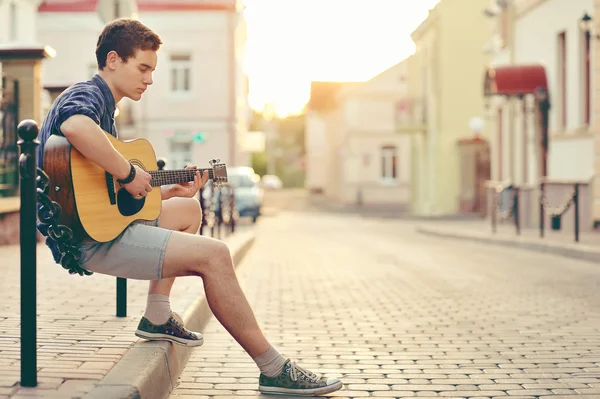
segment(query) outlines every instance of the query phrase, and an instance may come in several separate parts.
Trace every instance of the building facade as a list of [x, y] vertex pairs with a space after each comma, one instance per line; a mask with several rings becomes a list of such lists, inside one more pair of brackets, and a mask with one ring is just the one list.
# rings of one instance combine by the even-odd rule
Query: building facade
[[[488, 76], [496, 75], [494, 84], [499, 95], [491, 98], [489, 116], [493, 127], [492, 178], [521, 189], [520, 214], [523, 225], [533, 227], [539, 225], [539, 199], [541, 194], [546, 205], [546, 219], [567, 201], [576, 181], [580, 184], [581, 224], [586, 228], [593, 227], [593, 179], [595, 172], [595, 138], [593, 124], [592, 67], [592, 44], [589, 36], [582, 28], [580, 23], [584, 13], [593, 11], [593, 0], [566, 2], [559, 0], [493, 0], [491, 6], [498, 28], [490, 43], [497, 43]], [[541, 121], [539, 90], [543, 90], [548, 99], [547, 123]], [[565, 215], [567, 229], [571, 224], [571, 209]], [[544, 182], [544, 193], [540, 192], [540, 182]], [[505, 71], [504, 84], [498, 79]], [[525, 87], [536, 80], [536, 86]], [[527, 82], [521, 78], [528, 75]]]
[[242, 68], [246, 38], [246, 31], [241, 0], [187, 1], [171, 1], [133, 0], [129, 1], [87, 0], [76, 3], [48, 0], [39, 5], [39, 22], [38, 39], [43, 38], [58, 51], [56, 58], [50, 62], [44, 72], [44, 85], [49, 91], [57, 93], [69, 85], [89, 78], [96, 72], [97, 64], [94, 51], [98, 36], [106, 23], [118, 17], [135, 17], [159, 34], [163, 42], [160, 51], [153, 84], [138, 103], [124, 98], [117, 106], [116, 122], [121, 139], [142, 138], [148, 139], [154, 147], [157, 157], [166, 157], [168, 168], [181, 168], [188, 163], [206, 167], [211, 159], [217, 158], [229, 165], [248, 165], [250, 157], [241, 146], [249, 123], [248, 84]]
[[139, 19], [160, 35], [164, 44], [159, 52], [159, 62], [154, 77], [154, 83], [139, 103], [133, 104], [133, 119], [138, 135], [149, 139], [155, 147], [158, 156], [167, 157], [168, 168], [180, 168], [190, 162], [206, 167], [211, 159], [217, 158], [231, 166], [244, 166], [250, 163], [250, 155], [242, 150], [242, 145], [249, 123], [248, 85], [242, 67], [246, 37], [246, 29], [240, 0], [224, 0], [187, 2], [167, 1], [162, 2], [138, 0]]
[[366, 82], [351, 83], [313, 82], [308, 109], [306, 131], [307, 165], [306, 186], [313, 192], [321, 192], [328, 198], [340, 204], [382, 208], [398, 211], [406, 211], [411, 197], [410, 182], [411, 176], [410, 137], [395, 135], [395, 109], [397, 104], [408, 95], [408, 62], [404, 60]]
[[487, 173], [476, 173], [490, 167], [486, 156], [489, 127], [486, 123], [474, 133], [470, 129], [469, 124], [474, 118], [483, 119], [485, 113], [480, 77], [483, 73], [490, 57], [484, 50], [487, 39], [492, 29], [492, 23], [482, 15], [479, 0], [442, 0], [430, 12], [428, 16], [411, 35], [417, 49], [409, 61], [409, 99], [398, 108], [397, 129], [399, 134], [412, 136], [413, 179], [411, 213], [423, 216], [440, 216], [482, 212], [481, 195]]

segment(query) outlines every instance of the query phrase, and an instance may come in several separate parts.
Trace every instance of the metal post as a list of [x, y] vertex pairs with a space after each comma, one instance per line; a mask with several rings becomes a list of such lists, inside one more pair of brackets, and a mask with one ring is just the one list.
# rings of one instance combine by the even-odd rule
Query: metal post
[[116, 297], [116, 317], [127, 317], [127, 279], [125, 278], [117, 277], [117, 282], [116, 286], [117, 290]]
[[201, 209], [201, 221], [199, 229], [199, 235], [203, 235], [204, 226], [206, 225], [206, 216], [204, 200], [204, 192], [205, 188], [201, 187], [199, 191], [199, 201]]
[[235, 213], [236, 208], [235, 205], [235, 191], [232, 186], [230, 189], [231, 193], [230, 200], [231, 204], [230, 208], [231, 214], [231, 233], [233, 234], [235, 231], [236, 220]]
[[28, 387], [37, 387], [37, 366], [36, 349], [37, 345], [36, 306], [36, 290], [37, 260], [36, 256], [37, 236], [36, 218], [37, 210], [37, 191], [36, 186], [37, 164], [37, 148], [40, 143], [37, 139], [39, 130], [35, 120], [25, 120], [19, 123], [17, 130], [20, 138], [18, 144], [21, 150], [19, 161], [20, 183], [20, 248], [21, 274], [20, 278], [21, 292], [21, 386]]
[[575, 220], [575, 224], [574, 222], [575, 230], [575, 241], [579, 243], [579, 200], [578, 202], [579, 194], [579, 183], [575, 183], [574, 188], [574, 195], [573, 197], [575, 209], [574, 208]]
[[516, 234], [520, 236], [520, 230], [519, 209], [519, 202], [520, 188], [515, 186], [514, 191], [514, 195], [513, 199], [514, 207], [514, 217], [516, 229]]
[[544, 197], [544, 182], [540, 183], [540, 187], [539, 208], [539, 213], [540, 221], [539, 219], [540, 233], [540, 237], [544, 238], [544, 207], [543, 203]]
[[497, 205], [498, 199], [498, 193], [496, 188], [494, 186], [493, 193], [492, 203], [491, 216], [492, 232], [495, 234], [497, 230], [496, 226], [497, 218], [497, 211], [498, 203]]

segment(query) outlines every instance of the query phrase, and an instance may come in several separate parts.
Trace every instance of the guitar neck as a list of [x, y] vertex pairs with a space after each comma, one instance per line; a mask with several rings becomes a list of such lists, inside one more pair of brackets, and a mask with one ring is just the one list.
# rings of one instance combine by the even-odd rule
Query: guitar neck
[[150, 183], [151, 187], [155, 187], [172, 184], [178, 184], [193, 181], [195, 175], [198, 170], [201, 174], [205, 171], [208, 171], [209, 179], [214, 179], [213, 169], [211, 168], [197, 169], [166, 170], [147, 171], [152, 177]]

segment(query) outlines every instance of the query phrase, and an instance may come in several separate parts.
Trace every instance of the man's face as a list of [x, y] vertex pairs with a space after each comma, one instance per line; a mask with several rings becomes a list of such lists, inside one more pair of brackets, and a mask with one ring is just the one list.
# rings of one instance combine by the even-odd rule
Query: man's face
[[114, 76], [117, 89], [123, 97], [127, 97], [135, 101], [139, 101], [147, 87], [153, 83], [152, 75], [157, 65], [157, 55], [155, 51], [151, 50], [138, 50], [125, 62], [118, 61]]

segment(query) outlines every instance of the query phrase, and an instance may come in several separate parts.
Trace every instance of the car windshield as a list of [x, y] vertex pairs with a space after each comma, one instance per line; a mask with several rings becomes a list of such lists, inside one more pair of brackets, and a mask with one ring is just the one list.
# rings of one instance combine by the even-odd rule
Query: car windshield
[[230, 175], [228, 176], [228, 180], [232, 186], [237, 187], [249, 188], [254, 187], [256, 183], [252, 178], [253, 177], [247, 174], [241, 174], [239, 175]]

